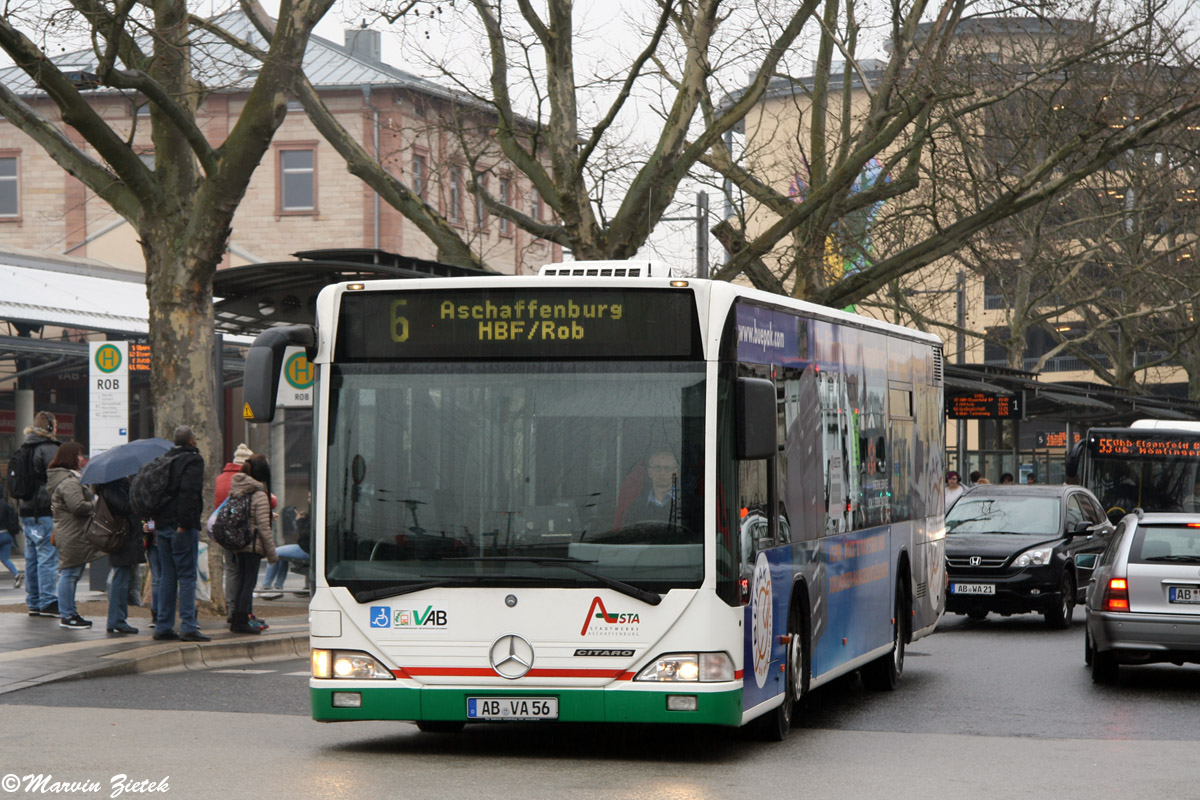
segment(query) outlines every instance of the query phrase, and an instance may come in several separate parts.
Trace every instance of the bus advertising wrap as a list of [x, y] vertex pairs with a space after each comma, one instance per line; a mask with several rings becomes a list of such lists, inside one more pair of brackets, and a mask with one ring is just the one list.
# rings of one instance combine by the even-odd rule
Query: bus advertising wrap
[[337, 360], [342, 361], [386, 359], [631, 357], [636, 358], [694, 358], [701, 352], [693, 295], [686, 291], [647, 289], [554, 289], [535, 287], [520, 290], [479, 288], [405, 292], [390, 291], [347, 293], [343, 296], [337, 336]]

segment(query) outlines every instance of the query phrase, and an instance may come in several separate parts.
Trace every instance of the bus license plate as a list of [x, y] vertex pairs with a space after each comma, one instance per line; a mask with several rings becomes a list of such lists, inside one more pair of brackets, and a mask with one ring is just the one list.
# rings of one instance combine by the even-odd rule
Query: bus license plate
[[467, 697], [467, 719], [478, 720], [553, 720], [558, 718], [558, 698], [552, 697]]
[[952, 584], [952, 593], [956, 594], [973, 595], [995, 595], [995, 584], [969, 584], [959, 583], [957, 584]]
[[1169, 586], [1169, 603], [1194, 604], [1200, 604], [1200, 587], [1174, 586]]

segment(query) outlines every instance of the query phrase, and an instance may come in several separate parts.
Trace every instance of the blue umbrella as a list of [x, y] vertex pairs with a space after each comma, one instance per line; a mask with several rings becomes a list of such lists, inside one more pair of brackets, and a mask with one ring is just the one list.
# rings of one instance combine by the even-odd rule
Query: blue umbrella
[[158, 437], [136, 440], [105, 451], [97, 455], [88, 462], [81, 473], [80, 482], [85, 485], [96, 485], [105, 483], [135, 474], [141, 467], [173, 448], [173, 444], [168, 440]]

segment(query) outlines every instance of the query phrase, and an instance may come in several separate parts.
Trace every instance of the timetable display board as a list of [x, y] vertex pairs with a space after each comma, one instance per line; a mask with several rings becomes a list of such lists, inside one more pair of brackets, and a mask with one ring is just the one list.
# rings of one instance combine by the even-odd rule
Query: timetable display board
[[1152, 433], [1145, 430], [1134, 430], [1128, 431], [1109, 430], [1090, 432], [1088, 438], [1088, 447], [1096, 457], [1137, 458], [1168, 458], [1200, 461], [1200, 436], [1177, 432]]
[[994, 418], [1005, 419], [1022, 419], [1022, 410], [1021, 395], [1010, 396], [984, 392], [972, 392], [974, 393], [946, 395], [947, 416], [951, 418], [964, 419]]
[[336, 361], [480, 358], [628, 358], [689, 359], [703, 357], [694, 298], [690, 291], [674, 289], [585, 288], [472, 288], [439, 290], [345, 292], [342, 297], [335, 353]]

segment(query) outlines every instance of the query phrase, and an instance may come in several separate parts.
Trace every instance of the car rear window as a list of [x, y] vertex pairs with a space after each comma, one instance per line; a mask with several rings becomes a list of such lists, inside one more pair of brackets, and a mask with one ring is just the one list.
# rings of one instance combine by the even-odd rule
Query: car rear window
[[1200, 522], [1196, 528], [1185, 525], [1140, 525], [1131, 547], [1129, 561], [1136, 563], [1193, 562], [1200, 563]]

